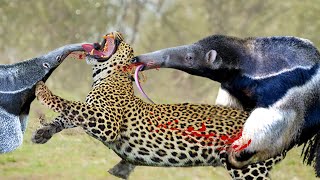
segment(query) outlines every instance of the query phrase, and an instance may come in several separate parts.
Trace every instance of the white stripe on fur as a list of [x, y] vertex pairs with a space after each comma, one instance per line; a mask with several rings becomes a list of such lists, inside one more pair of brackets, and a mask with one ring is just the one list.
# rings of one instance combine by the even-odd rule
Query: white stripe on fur
[[238, 99], [233, 96], [227, 91], [220, 87], [219, 90], [216, 100], [215, 104], [218, 105], [220, 105], [234, 108], [241, 109], [242, 111], [243, 107]]
[[275, 73], [271, 73], [266, 75], [260, 76], [254, 76], [246, 74], [243, 75], [247, 77], [248, 77], [252, 79], [257, 80], [268, 78], [276, 76], [281, 74], [284, 73], [296, 70], [297, 69], [301, 69], [308, 70], [312, 68], [314, 66], [295, 66], [294, 68], [286, 69], [284, 69], [280, 71]]
[[292, 88], [280, 99], [272, 105], [266, 108], [257, 108], [251, 113], [244, 126], [242, 138], [234, 143], [238, 145], [251, 139], [251, 143], [247, 149], [250, 151], [264, 151], [266, 156], [270, 157], [280, 153], [285, 148], [298, 136], [304, 122], [305, 114], [308, 107], [318, 100], [320, 93], [319, 89], [320, 87], [320, 72], [319, 68], [313, 78], [306, 83], [304, 85]]

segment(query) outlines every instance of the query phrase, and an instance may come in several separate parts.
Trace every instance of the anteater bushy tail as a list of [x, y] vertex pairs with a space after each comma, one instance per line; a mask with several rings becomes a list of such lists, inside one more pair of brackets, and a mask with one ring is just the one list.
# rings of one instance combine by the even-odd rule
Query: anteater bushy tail
[[303, 145], [305, 146], [303, 147], [301, 156], [303, 156], [303, 163], [307, 163], [305, 164], [314, 166], [315, 172], [317, 177], [320, 177], [320, 132], [319, 132], [315, 135]]

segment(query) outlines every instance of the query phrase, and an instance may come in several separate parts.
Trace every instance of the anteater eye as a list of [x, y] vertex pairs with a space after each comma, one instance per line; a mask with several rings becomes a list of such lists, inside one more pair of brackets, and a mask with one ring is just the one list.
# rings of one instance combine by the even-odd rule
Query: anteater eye
[[51, 66], [47, 63], [43, 63], [43, 67], [47, 68], [48, 70], [50, 67]]
[[188, 61], [193, 61], [195, 59], [195, 55], [192, 51], [191, 53], [187, 53], [185, 57], [185, 60]]
[[193, 57], [191, 55], [187, 55], [186, 58], [186, 60], [191, 61], [189, 60], [193, 60]]

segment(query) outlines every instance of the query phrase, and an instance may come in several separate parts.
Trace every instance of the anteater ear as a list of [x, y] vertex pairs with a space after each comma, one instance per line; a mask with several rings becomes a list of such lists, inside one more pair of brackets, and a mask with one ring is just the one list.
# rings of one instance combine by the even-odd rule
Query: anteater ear
[[207, 62], [213, 64], [214, 60], [215, 61], [217, 57], [217, 52], [215, 50], [211, 50], [207, 52], [205, 58]]
[[205, 56], [205, 59], [209, 66], [213, 69], [219, 69], [224, 67], [225, 66], [222, 61], [221, 57], [218, 55], [216, 50], [211, 50], [207, 52]]

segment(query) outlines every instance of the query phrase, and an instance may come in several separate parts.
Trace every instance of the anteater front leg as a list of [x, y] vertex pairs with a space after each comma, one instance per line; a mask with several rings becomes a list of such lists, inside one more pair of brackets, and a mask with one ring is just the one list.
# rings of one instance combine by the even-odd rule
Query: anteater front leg
[[36, 87], [36, 96], [40, 103], [46, 106], [56, 112], [61, 113], [65, 118], [70, 120], [74, 126], [80, 126], [84, 128], [86, 132], [90, 134], [97, 139], [104, 142], [108, 142], [116, 140], [120, 131], [120, 123], [121, 119], [116, 115], [117, 112], [108, 111], [108, 110], [104, 108], [86, 104], [81, 102], [68, 101], [58, 96], [52, 94], [52, 93], [46, 86], [43, 82], [39, 82]]

